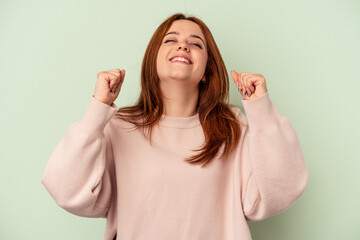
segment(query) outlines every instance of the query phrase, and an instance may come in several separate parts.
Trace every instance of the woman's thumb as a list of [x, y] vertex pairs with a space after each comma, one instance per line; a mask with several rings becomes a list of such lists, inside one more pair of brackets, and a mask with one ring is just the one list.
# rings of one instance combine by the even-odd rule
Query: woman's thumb
[[236, 71], [232, 70], [231, 73], [233, 79], [237, 82], [238, 80], [238, 73]]

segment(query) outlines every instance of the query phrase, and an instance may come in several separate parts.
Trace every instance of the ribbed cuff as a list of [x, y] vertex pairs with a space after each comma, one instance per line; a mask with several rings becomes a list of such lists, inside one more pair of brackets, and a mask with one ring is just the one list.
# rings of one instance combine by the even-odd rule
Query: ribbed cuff
[[249, 129], [256, 130], [266, 130], [278, 125], [283, 118], [278, 111], [271, 100], [268, 91], [262, 96], [253, 100], [242, 100], [242, 104], [243, 104], [247, 119], [249, 127]]
[[104, 103], [92, 96], [91, 100], [85, 113], [82, 119], [78, 122], [77, 127], [81, 129], [82, 132], [87, 133], [90, 135], [96, 135], [102, 133], [106, 125], [113, 116], [120, 109], [113, 102], [111, 106]]

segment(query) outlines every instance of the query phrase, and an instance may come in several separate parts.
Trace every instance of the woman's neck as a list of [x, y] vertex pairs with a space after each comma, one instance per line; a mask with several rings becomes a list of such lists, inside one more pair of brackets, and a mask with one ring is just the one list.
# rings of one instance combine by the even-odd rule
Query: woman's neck
[[198, 102], [199, 92], [198, 86], [191, 88], [187, 86], [176, 86], [172, 85], [172, 87], [166, 88], [162, 90], [164, 97], [163, 101], [164, 105], [164, 115], [168, 116], [179, 117], [189, 117], [194, 116], [197, 112], [196, 106]]

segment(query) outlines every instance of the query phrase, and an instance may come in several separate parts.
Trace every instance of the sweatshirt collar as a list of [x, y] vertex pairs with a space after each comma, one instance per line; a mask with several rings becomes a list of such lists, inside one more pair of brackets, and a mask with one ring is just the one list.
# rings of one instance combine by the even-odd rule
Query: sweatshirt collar
[[201, 125], [200, 122], [199, 117], [199, 113], [196, 113], [195, 115], [188, 117], [179, 117], [169, 116], [162, 114], [161, 120], [159, 122], [159, 126], [165, 127], [176, 128], [193, 128], [197, 126]]

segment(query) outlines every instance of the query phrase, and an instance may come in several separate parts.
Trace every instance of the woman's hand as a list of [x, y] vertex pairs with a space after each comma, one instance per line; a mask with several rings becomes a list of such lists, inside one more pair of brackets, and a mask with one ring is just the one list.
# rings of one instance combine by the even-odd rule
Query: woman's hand
[[253, 100], [262, 96], [268, 91], [266, 85], [265, 79], [261, 74], [257, 74], [245, 72], [238, 73], [235, 71], [231, 71], [231, 74], [236, 85], [244, 100]]
[[109, 105], [111, 105], [115, 100], [118, 96], [125, 77], [125, 70], [115, 69], [110, 69], [112, 70], [103, 71], [98, 73], [97, 76], [97, 80], [95, 88], [95, 92], [93, 96], [97, 99]]

